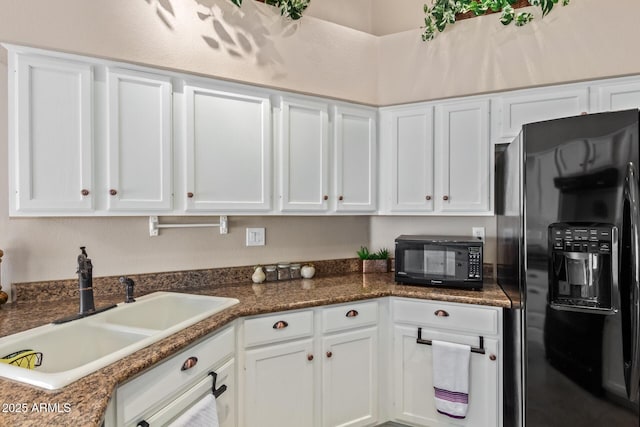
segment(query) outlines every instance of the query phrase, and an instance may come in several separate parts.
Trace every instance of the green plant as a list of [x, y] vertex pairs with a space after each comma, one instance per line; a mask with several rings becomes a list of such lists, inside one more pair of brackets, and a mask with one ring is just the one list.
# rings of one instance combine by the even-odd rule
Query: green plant
[[[529, 12], [524, 12], [516, 13], [512, 5], [518, 0], [432, 0], [432, 6], [424, 5], [425, 21], [424, 31], [422, 35], [422, 40], [427, 41], [431, 40], [435, 37], [436, 33], [444, 31], [448, 24], [454, 24], [456, 20], [456, 15], [463, 13], [472, 12], [476, 15], [482, 15], [489, 12], [501, 12], [500, 21], [503, 25], [507, 25], [514, 21], [516, 26], [522, 26], [529, 22], [533, 19], [533, 15]], [[561, 1], [562, 5], [566, 6], [571, 0], [528, 0], [529, 4], [533, 6], [538, 6], [541, 8], [543, 17], [547, 15], [557, 3]]]
[[[264, 0], [264, 3], [274, 6], [279, 8], [281, 15], [291, 18], [293, 20], [297, 20], [301, 18], [304, 11], [308, 6], [311, 0]], [[229, 0], [234, 4], [239, 7], [241, 6], [243, 0]]]
[[389, 258], [389, 249], [383, 248], [373, 253], [369, 251], [367, 247], [361, 246], [357, 253], [361, 260], [385, 260]]

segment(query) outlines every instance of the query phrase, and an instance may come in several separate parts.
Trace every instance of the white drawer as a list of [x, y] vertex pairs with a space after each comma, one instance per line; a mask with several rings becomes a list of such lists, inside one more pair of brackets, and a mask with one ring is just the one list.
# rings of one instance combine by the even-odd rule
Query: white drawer
[[377, 324], [378, 314], [378, 306], [377, 302], [361, 302], [357, 303], [353, 303], [322, 309], [322, 329], [324, 333], [332, 332], [354, 328], [368, 326]]
[[306, 311], [290, 312], [283, 312], [261, 317], [253, 318], [244, 321], [244, 339], [245, 347], [267, 344], [292, 339], [301, 338], [313, 335], [313, 311], [307, 309]]
[[433, 301], [398, 299], [393, 299], [392, 308], [394, 322], [413, 324], [417, 326], [429, 326], [441, 329], [447, 329], [460, 332], [498, 335], [498, 314], [499, 308]]
[[[133, 423], [134, 425], [144, 417], [156, 411], [173, 399], [182, 392], [207, 376], [209, 372], [233, 355], [235, 344], [235, 329], [231, 327], [199, 343], [192, 347], [182, 351], [164, 362], [119, 387], [116, 393], [116, 409], [118, 422], [126, 424]], [[189, 369], [183, 370], [181, 369], [186, 360], [192, 357], [197, 359], [197, 363]]]

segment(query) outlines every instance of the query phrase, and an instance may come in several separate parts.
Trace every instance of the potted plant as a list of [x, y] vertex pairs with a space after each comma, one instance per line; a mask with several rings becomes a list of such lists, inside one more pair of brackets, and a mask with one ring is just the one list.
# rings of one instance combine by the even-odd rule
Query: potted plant
[[362, 273], [385, 273], [389, 271], [389, 249], [383, 248], [375, 252], [370, 252], [367, 247], [361, 246], [357, 253], [362, 262]]

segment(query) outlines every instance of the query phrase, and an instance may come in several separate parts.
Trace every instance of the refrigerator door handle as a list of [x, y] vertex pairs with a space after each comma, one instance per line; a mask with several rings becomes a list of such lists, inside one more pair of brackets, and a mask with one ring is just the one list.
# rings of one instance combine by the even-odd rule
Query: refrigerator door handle
[[640, 195], [638, 187], [638, 176], [635, 165], [631, 161], [627, 168], [627, 173], [625, 181], [624, 196], [629, 204], [629, 230], [624, 230], [623, 233], [630, 233], [631, 265], [631, 287], [626, 297], [631, 297], [630, 306], [630, 332], [631, 337], [630, 360], [625, 363], [625, 380], [627, 383], [627, 391], [629, 399], [633, 401], [637, 400], [640, 383], [640, 344], [639, 340], [640, 328], [640, 226], [640, 212], [638, 204], [640, 201]]

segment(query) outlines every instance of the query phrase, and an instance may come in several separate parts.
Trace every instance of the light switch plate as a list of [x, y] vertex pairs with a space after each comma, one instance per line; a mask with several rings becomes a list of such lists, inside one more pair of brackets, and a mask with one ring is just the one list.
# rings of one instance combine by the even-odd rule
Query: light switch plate
[[246, 228], [246, 246], [265, 246], [265, 228]]

